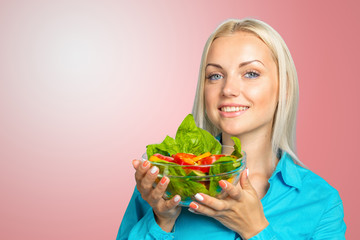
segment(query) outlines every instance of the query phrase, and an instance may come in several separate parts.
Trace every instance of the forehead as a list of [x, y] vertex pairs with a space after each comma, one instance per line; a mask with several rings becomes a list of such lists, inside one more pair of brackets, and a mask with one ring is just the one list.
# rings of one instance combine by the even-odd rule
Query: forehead
[[214, 40], [209, 49], [207, 59], [207, 63], [216, 61], [217, 62], [232, 62], [236, 63], [254, 60], [259, 60], [263, 62], [267, 62], [272, 65], [273, 61], [271, 50], [269, 48], [260, 38], [255, 35], [251, 33], [243, 32], [238, 32], [231, 35], [226, 36], [222, 36]]

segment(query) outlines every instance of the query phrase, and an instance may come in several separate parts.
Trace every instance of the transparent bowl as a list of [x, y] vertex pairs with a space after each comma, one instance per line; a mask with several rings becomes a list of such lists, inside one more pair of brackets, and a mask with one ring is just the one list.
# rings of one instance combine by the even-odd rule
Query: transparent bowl
[[[175, 174], [183, 170], [188, 173], [195, 165], [184, 165], [166, 164], [154, 162], [150, 162], [152, 166], [157, 166], [159, 169], [159, 173], [157, 179], [154, 184], [154, 188], [164, 175], [171, 179], [164, 195], [164, 199], [169, 199], [179, 194], [181, 198], [180, 206], [188, 206], [194, 199], [194, 195], [197, 193], [204, 193], [216, 198], [222, 199], [227, 196], [219, 185], [219, 180], [226, 180], [234, 185], [238, 183], [240, 177], [240, 173], [246, 168], [246, 153], [242, 150], [242, 157], [237, 159], [234, 161], [215, 163], [208, 165], [196, 165], [196, 169], [203, 168], [216, 167], [219, 173], [217, 174], [201, 176], [179, 176]], [[223, 145], [223, 154], [230, 155], [232, 146], [227, 146]], [[147, 160], [146, 152], [142, 158], [143, 161]], [[226, 169], [231, 169], [230, 171], [226, 171]]]

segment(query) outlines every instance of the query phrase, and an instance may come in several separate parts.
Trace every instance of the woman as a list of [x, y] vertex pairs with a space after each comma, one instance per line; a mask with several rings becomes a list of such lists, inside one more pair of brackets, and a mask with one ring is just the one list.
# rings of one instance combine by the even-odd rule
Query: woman
[[242, 172], [239, 185], [234, 186], [223, 180], [219, 184], [229, 196], [221, 201], [202, 193], [195, 194], [196, 201], [192, 202], [188, 211], [178, 206], [181, 197], [177, 196], [167, 201], [161, 198], [170, 180], [164, 177], [154, 190], [152, 186], [158, 172], [157, 167], [150, 167], [149, 162], [133, 161], [137, 186], [120, 227], [117, 239], [253, 239], [345, 239], [346, 226], [343, 220], [343, 207], [338, 192], [319, 177], [304, 167], [295, 154], [295, 127], [298, 96], [298, 87], [296, 71], [290, 54], [284, 42], [277, 32], [265, 23], [255, 19], [229, 20], [221, 24], [210, 37], [204, 49], [193, 112], [197, 125], [209, 131], [225, 145], [232, 145], [231, 136], [237, 136], [241, 141], [243, 150], [247, 153], [247, 171]]

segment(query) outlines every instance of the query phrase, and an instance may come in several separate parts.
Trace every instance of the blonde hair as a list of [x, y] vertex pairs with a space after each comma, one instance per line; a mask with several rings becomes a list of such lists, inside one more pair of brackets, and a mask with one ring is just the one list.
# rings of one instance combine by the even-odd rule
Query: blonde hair
[[278, 69], [279, 87], [279, 102], [275, 113], [272, 132], [272, 150], [275, 157], [280, 149], [288, 153], [298, 164], [303, 165], [296, 155], [296, 115], [299, 95], [298, 86], [298, 82], [296, 70], [292, 57], [282, 37], [269, 25], [259, 20], [253, 19], [244, 19], [240, 20], [234, 19], [229, 19], [218, 26], [208, 39], [204, 48], [201, 61], [199, 76], [194, 104], [192, 113], [198, 126], [208, 131], [215, 136], [219, 134], [220, 130], [211, 123], [206, 113], [204, 95], [205, 69], [208, 52], [211, 45], [215, 39], [224, 36], [228, 36], [240, 31], [251, 33], [258, 37], [268, 46], [272, 53], [273, 57]]

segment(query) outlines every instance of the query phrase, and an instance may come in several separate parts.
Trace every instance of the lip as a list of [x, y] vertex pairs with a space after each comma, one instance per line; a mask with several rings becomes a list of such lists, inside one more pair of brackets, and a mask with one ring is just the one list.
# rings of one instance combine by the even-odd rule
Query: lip
[[[246, 105], [244, 105], [233, 103], [226, 103], [219, 105], [218, 110], [221, 116], [227, 118], [232, 118], [237, 117], [245, 113], [250, 107]], [[224, 107], [248, 107], [248, 109], [240, 111], [232, 112], [228, 112], [220, 111], [222, 110], [220, 109]]]
[[243, 105], [235, 103], [222, 103], [224, 104], [220, 104], [218, 108], [221, 109], [219, 108], [226, 107], [250, 107], [247, 105]]

